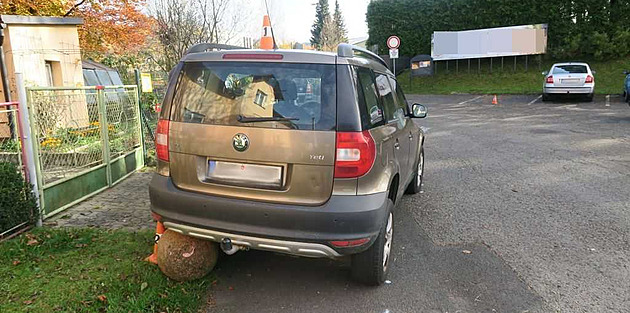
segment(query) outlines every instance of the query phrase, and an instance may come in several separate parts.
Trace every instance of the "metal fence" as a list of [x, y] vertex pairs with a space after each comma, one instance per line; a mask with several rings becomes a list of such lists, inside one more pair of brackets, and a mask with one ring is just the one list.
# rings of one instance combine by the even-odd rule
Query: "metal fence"
[[40, 192], [40, 207], [45, 217], [60, 211], [114, 184], [135, 170], [143, 166], [140, 114], [137, 86], [100, 86], [96, 87], [65, 88], [45, 87], [27, 88], [27, 100], [30, 110], [30, 121], [34, 147], [36, 167]]
[[18, 122], [18, 114], [17, 103], [0, 103], [0, 162], [9, 162], [14, 163], [21, 169], [23, 168]]

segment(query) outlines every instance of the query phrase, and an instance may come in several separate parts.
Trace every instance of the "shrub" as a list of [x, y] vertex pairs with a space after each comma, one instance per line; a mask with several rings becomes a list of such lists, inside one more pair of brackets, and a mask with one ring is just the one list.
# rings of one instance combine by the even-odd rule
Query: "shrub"
[[35, 220], [37, 212], [36, 200], [31, 190], [31, 186], [24, 180], [16, 165], [12, 163], [0, 162], [0, 232], [5, 231], [21, 223], [26, 222], [31, 223]]

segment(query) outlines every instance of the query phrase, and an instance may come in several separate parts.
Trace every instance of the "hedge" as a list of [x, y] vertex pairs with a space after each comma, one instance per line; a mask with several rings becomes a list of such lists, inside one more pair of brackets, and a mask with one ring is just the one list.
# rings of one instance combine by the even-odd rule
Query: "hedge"
[[548, 40], [548, 54], [553, 58], [591, 58], [602, 59], [628, 56], [630, 52], [630, 0], [434, 0], [376, 0], [369, 4], [367, 12], [369, 35], [368, 46], [378, 44], [381, 55], [386, 53], [386, 39], [391, 35], [398, 35], [401, 39], [401, 55], [431, 54], [431, 36], [434, 31], [456, 31], [474, 29], [545, 23], [549, 25]]
[[31, 186], [25, 181], [15, 164], [6, 162], [0, 162], [0, 232], [3, 232], [24, 222], [32, 223], [35, 219], [37, 210], [35, 198], [31, 190]]

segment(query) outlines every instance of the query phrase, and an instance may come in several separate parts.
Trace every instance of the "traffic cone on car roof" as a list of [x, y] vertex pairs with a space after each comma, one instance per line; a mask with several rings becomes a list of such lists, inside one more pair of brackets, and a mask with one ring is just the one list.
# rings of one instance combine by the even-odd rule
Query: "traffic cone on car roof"
[[156, 234], [154, 238], [154, 250], [152, 254], [146, 258], [145, 257], [145, 261], [147, 261], [151, 263], [157, 264], [157, 245], [160, 238], [164, 232], [165, 230], [163, 223], [161, 221], [157, 221], [156, 230]]
[[492, 100], [492, 104], [494, 105], [498, 105], [499, 104], [498, 102], [498, 98], [496, 94], [495, 94]]
[[270, 20], [268, 15], [264, 15], [263, 22], [263, 31], [262, 36], [260, 42], [260, 48], [263, 49], [269, 50], [273, 49], [273, 40], [271, 30], [271, 25]]

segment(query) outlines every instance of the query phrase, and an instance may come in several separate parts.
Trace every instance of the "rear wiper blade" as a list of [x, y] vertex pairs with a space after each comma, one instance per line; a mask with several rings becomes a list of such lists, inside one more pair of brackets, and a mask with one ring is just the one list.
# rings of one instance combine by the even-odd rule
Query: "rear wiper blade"
[[299, 118], [293, 117], [246, 117], [238, 114], [237, 118], [238, 122], [243, 123], [261, 122], [276, 121], [292, 121], [299, 120]]

